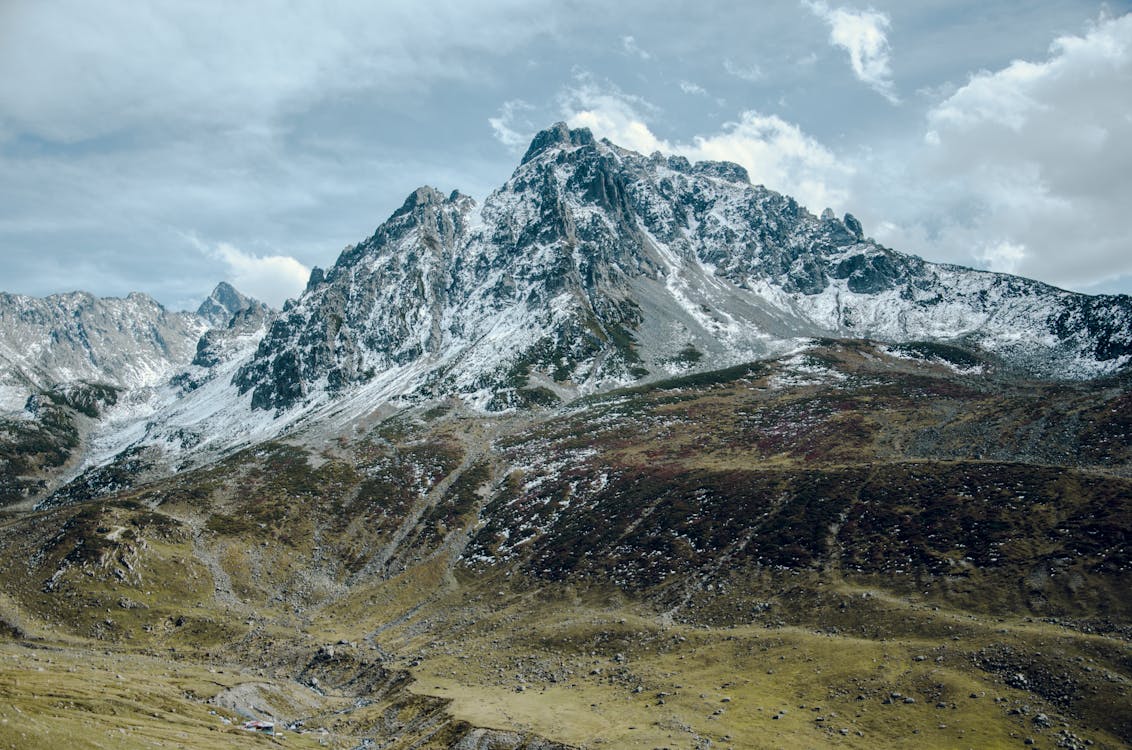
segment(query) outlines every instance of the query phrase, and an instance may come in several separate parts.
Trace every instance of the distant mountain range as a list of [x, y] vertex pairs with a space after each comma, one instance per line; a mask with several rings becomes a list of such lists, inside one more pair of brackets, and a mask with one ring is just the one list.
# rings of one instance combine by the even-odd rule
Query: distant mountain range
[[125, 298], [98, 298], [83, 291], [38, 298], [0, 293], [0, 411], [22, 411], [27, 398], [37, 391], [79, 382], [99, 383], [127, 390], [162, 385], [193, 359], [200, 338], [208, 328], [226, 327], [236, 312], [261, 304], [237, 292], [229, 283], [221, 282], [195, 313], [170, 312], [146, 294], [134, 293]]

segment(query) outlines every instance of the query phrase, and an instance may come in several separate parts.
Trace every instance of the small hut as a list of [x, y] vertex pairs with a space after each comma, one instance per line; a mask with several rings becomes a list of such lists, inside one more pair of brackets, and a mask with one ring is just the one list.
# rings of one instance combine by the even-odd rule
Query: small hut
[[253, 720], [248, 720], [243, 725], [244, 730], [267, 735], [275, 736], [275, 725], [273, 721]]

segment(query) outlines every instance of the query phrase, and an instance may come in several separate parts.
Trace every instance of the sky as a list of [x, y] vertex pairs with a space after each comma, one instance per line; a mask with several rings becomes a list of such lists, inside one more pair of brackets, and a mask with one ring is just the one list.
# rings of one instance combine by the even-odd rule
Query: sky
[[915, 2], [811, 0], [717, 1], [464, 0], [292, 2], [0, 0], [0, 291], [40, 296], [79, 289], [107, 297], [143, 290], [172, 309], [193, 309], [221, 279], [275, 306], [300, 292], [313, 266], [330, 267], [343, 248], [365, 239], [421, 184], [483, 198], [505, 182], [536, 132], [560, 120], [628, 148], [739, 162], [754, 182], [793, 196], [812, 211], [852, 212], [877, 242], [933, 260], [1019, 274], [1085, 293], [1132, 293], [1132, 0], [919, 0]]

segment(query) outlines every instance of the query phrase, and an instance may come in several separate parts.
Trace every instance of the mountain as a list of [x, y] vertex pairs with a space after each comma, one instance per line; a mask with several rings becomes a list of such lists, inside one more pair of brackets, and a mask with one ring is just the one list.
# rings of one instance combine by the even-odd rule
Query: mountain
[[[1132, 298], [1073, 294], [1024, 278], [928, 262], [875, 244], [854, 217], [815, 216], [788, 197], [752, 184], [739, 165], [633, 153], [560, 124], [539, 134], [508, 181], [479, 205], [469, 196], [421, 187], [368, 239], [343, 251], [331, 269], [314, 269], [304, 292], [277, 314], [253, 305], [201, 338], [192, 362], [168, 384], [100, 428], [86, 466], [93, 470], [128, 449], [130, 465], [194, 466], [308, 424], [321, 423], [328, 435], [364, 414], [452, 396], [484, 412], [552, 407], [613, 388], [731, 366], [801, 350], [817, 339], [868, 339], [891, 344], [951, 344], [970, 351], [972, 365], [1032, 378], [1083, 379], [1123, 371], [1132, 353]], [[246, 301], [221, 285], [201, 309], [223, 316]], [[92, 480], [83, 492], [106, 482]]]
[[265, 305], [238, 292], [226, 282], [221, 282], [195, 313], [169, 311], [144, 293], [132, 293], [124, 298], [99, 298], [82, 291], [39, 298], [0, 293], [0, 412], [19, 412], [33, 393], [84, 383], [99, 383], [122, 391], [162, 385], [194, 359], [202, 333], [212, 328], [226, 329], [236, 313], [252, 308], [265, 312]]
[[643, 156], [559, 124], [537, 135], [509, 181], [479, 206], [469, 197], [421, 187], [367, 240], [345, 251], [329, 271], [316, 270], [303, 296], [274, 322], [253, 357], [234, 380], [241, 394], [251, 393], [251, 408], [279, 411], [396, 378], [401, 395], [428, 397], [456, 394], [486, 410], [556, 402], [619, 385], [767, 357], [797, 347], [801, 340], [821, 336], [867, 338], [896, 343], [919, 340], [956, 342], [991, 353], [1005, 365], [1035, 376], [1081, 378], [1117, 371], [1132, 355], [1132, 300], [1125, 296], [1086, 297], [1013, 276], [935, 264], [881, 246], [867, 238], [855, 217], [814, 216], [788, 197], [750, 183], [744, 169], [731, 163], [690, 163], [680, 157]]
[[[167, 385], [175, 374], [183, 378], [192, 362], [217, 357], [237, 334], [228, 331], [247, 328], [246, 318], [261, 319], [268, 314], [266, 307], [222, 282], [202, 305], [199, 313], [170, 312], [145, 294], [135, 293], [123, 298], [99, 298], [80, 292], [39, 298], [0, 294], [0, 507], [39, 498], [72, 476], [86, 460], [100, 461], [100, 454], [90, 450], [107, 441], [115, 453], [121, 436], [146, 415], [155, 390]], [[224, 329], [209, 329], [221, 320]]]
[[197, 316], [207, 321], [212, 328], [226, 328], [234, 315], [243, 310], [261, 303], [242, 294], [227, 282], [220, 282], [206, 299], [201, 303], [196, 312]]

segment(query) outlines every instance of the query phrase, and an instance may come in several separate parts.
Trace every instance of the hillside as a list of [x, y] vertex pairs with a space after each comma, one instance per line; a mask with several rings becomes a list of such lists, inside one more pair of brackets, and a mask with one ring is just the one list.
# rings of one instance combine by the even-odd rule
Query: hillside
[[[1129, 664], [1130, 388], [1124, 377], [1079, 383], [1018, 380], [968, 351], [934, 345], [828, 340], [785, 357], [593, 396], [565, 408], [484, 415], [453, 400], [367, 416], [334, 433], [317, 424], [210, 465], [88, 502], [10, 518], [0, 528], [0, 575], [8, 661], [0, 680], [32, 688], [3, 710], [1, 737], [115, 737], [116, 747], [142, 746], [169, 730], [196, 747], [234, 747], [251, 741], [219, 720], [236, 709], [273, 715], [325, 733], [289, 735], [288, 746], [317, 741], [333, 747], [1020, 747], [1125, 747], [1130, 743]], [[123, 677], [80, 688], [91, 668]]]

